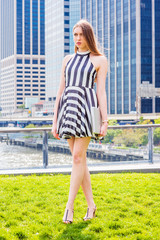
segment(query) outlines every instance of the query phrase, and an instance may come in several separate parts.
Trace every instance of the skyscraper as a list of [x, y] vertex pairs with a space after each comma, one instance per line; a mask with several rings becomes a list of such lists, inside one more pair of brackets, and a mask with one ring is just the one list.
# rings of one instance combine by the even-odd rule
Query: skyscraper
[[106, 84], [106, 88], [108, 103], [108, 114], [127, 114], [133, 111], [137, 111], [143, 113], [151, 113], [160, 112], [160, 36], [159, 32], [160, 24], [160, 1], [156, 0], [91, 0], [89, 1], [81, 0], [81, 18], [86, 18], [93, 25], [96, 36], [104, 52], [108, 59], [109, 65]]
[[48, 104], [50, 103], [47, 101], [51, 101], [55, 100], [59, 85], [61, 73], [62, 61], [65, 55], [70, 54], [74, 52], [74, 47], [72, 29], [74, 25], [80, 18], [80, 0], [62, 0], [56, 1], [50, 0], [46, 0], [45, 8], [46, 10], [46, 28], [45, 32], [46, 36], [46, 98], [48, 109], [51, 108], [53, 113], [53, 103]]
[[80, 20], [80, 0], [70, 0], [70, 54], [73, 54], [74, 52], [74, 48], [73, 33], [73, 28], [76, 23]]
[[63, 58], [66, 54], [69, 54], [69, 0], [62, 0], [56, 1], [50, 0], [46, 0], [45, 6], [46, 8], [46, 28], [45, 32], [46, 38], [46, 101], [51, 101], [55, 99], [59, 85], [60, 79], [62, 62]]
[[1, 99], [2, 115], [5, 116], [15, 112], [20, 105], [24, 104], [26, 98], [36, 98], [40, 100], [45, 100], [45, 0], [0, 0], [0, 38], [1, 36], [0, 53], [1, 69], [0, 76], [1, 86], [0, 91]]

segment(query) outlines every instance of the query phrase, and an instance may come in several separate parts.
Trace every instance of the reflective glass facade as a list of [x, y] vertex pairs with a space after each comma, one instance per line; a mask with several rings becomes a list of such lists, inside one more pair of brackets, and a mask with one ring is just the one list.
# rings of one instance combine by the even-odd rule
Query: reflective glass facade
[[17, 22], [16, 20], [17, 28], [17, 54], [21, 54], [23, 53], [22, 50], [22, 43], [23, 45], [22, 38], [22, 0], [15, 1], [17, 2]]
[[45, 2], [46, 16], [45, 20], [46, 24], [45, 26], [46, 46], [46, 100], [53, 101], [56, 97], [59, 86], [61, 73], [62, 61], [65, 55], [69, 54], [70, 48], [70, 25], [69, 27], [70, 16], [69, 5], [70, 7], [69, 1], [65, 0], [54, 1], [52, 0], [46, 0]]
[[156, 88], [160, 88], [160, 2], [159, 0], [155, 0], [155, 50], [156, 48], [155, 55], [155, 86]]
[[152, 1], [150, 0], [141, 0], [141, 82], [146, 81], [147, 81], [150, 83], [152, 83]]
[[[24, 104], [27, 96], [29, 97], [36, 96], [38, 100], [45, 100], [45, 32], [44, 34], [45, 26], [45, 0], [0, 0], [0, 40], [1, 38], [0, 47], [0, 57], [1, 59], [0, 64], [1, 68], [0, 77], [0, 96], [1, 94], [0, 104], [2, 107], [2, 116], [6, 116], [16, 112], [19, 105]], [[37, 71], [31, 70], [36, 68]], [[43, 73], [41, 70], [43, 67]]]
[[135, 111], [136, 91], [136, 0], [93, 0], [89, 1], [81, 0], [81, 17], [89, 20], [94, 28], [98, 41], [102, 47], [104, 53], [108, 59], [109, 65], [108, 73], [106, 81], [106, 88], [108, 109], [108, 113], [113, 114], [126, 114], [131, 111]]
[[116, 16], [117, 14], [116, 22], [116, 27], [117, 25], [116, 31], [117, 37], [116, 48], [117, 54], [116, 52], [117, 58], [117, 73], [116, 71], [117, 77], [117, 113], [120, 114], [122, 113], [122, 81], [121, 74], [122, 76], [122, 65], [121, 58], [122, 44], [121, 27], [122, 29], [121, 20], [121, 0], [118, 0], [116, 4]]
[[[17, 0], [16, 3], [17, 17], [16, 21], [17, 29], [17, 54], [22, 54], [45, 55], [45, 0], [35, 0], [29, 1], [31, 0], [27, 0], [21, 1], [23, 0]], [[23, 34], [23, 25], [24, 27], [24, 37]], [[23, 40], [24, 42], [24, 50], [23, 47]], [[39, 27], [40, 25], [40, 30], [38, 29]]]
[[[85, 18], [89, 20], [94, 28], [97, 38], [102, 47], [103, 51], [107, 58], [109, 63], [108, 73], [106, 81], [106, 87], [108, 110], [108, 114], [128, 114], [134, 111], [140, 111], [144, 113], [149, 113], [159, 111], [157, 106], [160, 93], [160, 45], [160, 0], [91, 0], [89, 1], [81, 0], [81, 18]], [[156, 93], [156, 99], [154, 91]]]
[[33, 55], [38, 55], [38, 0], [32, 0], [32, 39], [33, 37], [32, 45], [32, 49]]
[[70, 50], [70, 54], [74, 53], [74, 46], [73, 35], [73, 31], [72, 31], [74, 26], [80, 19], [80, 0], [70, 0], [70, 7], [69, 5], [70, 17], [69, 21], [70, 31], [69, 42]]
[[130, 61], [131, 67], [131, 111], [135, 111], [137, 109], [135, 109], [136, 91], [136, 2], [135, 0], [131, 0], [130, 3], [130, 35], [131, 41], [130, 46], [131, 62]]
[[40, 55], [45, 55], [45, 2], [44, 0], [40, 0]]
[[[14, 4], [13, 0], [0, 0], [0, 59], [6, 58], [7, 57], [13, 55], [14, 51]], [[7, 29], [8, 31], [5, 30]], [[9, 46], [11, 47], [8, 47]]]
[[110, 100], [109, 98], [110, 104], [110, 112], [111, 114], [115, 114], [115, 66], [115, 33], [115, 9], [114, 2], [113, 0], [109, 0], [110, 2]]
[[129, 113], [129, 29], [128, 24], [129, 18], [128, 13], [129, 9], [128, 0], [124, 0], [123, 5], [123, 67], [123, 76], [124, 86], [123, 90], [124, 102], [124, 114]]
[[25, 16], [25, 21], [24, 25], [25, 23], [24, 28], [25, 28], [24, 32], [25, 36], [24, 34], [25, 44], [25, 54], [30, 54], [30, 1], [26, 0], [25, 0], [24, 5], [25, 3], [25, 11], [24, 16], [25, 14], [24, 18]]

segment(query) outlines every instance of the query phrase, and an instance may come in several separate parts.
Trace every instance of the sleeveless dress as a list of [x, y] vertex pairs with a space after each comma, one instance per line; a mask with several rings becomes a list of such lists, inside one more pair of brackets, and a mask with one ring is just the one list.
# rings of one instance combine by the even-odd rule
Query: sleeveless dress
[[57, 115], [57, 132], [60, 138], [67, 139], [71, 138], [72, 136], [82, 138], [80, 137], [85, 137], [89, 136], [93, 139], [98, 139], [98, 136], [92, 133], [91, 111], [91, 107], [98, 107], [98, 103], [96, 94], [94, 88], [94, 83], [97, 72], [92, 63], [90, 59], [90, 51], [85, 52], [77, 52], [68, 62], [65, 69], [65, 88], [59, 102], [58, 110]]

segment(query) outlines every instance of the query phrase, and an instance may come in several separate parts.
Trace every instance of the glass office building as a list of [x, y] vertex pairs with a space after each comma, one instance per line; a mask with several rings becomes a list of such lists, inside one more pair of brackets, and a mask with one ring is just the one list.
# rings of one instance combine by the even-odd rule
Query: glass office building
[[1, 86], [0, 90], [2, 113], [3, 116], [14, 114], [19, 106], [25, 103], [26, 98], [37, 98], [40, 100], [45, 100], [45, 0], [0, 0], [0, 35], [1, 39], [0, 46], [1, 82]]
[[[63, 59], [65, 55], [69, 54], [69, 30], [70, 32], [69, 25], [69, 0], [62, 0], [56, 1], [50, 0], [46, 0], [45, 6], [46, 16], [46, 27], [45, 31], [46, 45], [46, 101], [54, 101], [57, 93], [60, 81], [62, 62]], [[53, 112], [53, 107], [52, 110]]]
[[[49, 105], [52, 107], [51, 111], [53, 112], [53, 106], [60, 83], [62, 63], [64, 56], [74, 52], [74, 47], [73, 36], [72, 31], [73, 27], [78, 20], [80, 20], [80, 0], [62, 0], [56, 1], [50, 0], [46, 0], [45, 8], [46, 14], [46, 26], [45, 30], [46, 46], [46, 99], [49, 110]], [[50, 105], [49, 101], [51, 102]]]
[[106, 88], [108, 104], [108, 114], [127, 114], [134, 111], [141, 113], [153, 113], [160, 112], [160, 36], [159, 32], [160, 26], [160, 0], [88, 0], [90, 1], [81, 0], [81, 18], [85, 18], [93, 25], [95, 33], [104, 53], [108, 59], [109, 64], [108, 69], [108, 73], [106, 81]]
[[70, 54], [73, 54], [74, 52], [74, 48], [73, 33], [73, 28], [76, 23], [80, 20], [80, 0], [70, 0]]

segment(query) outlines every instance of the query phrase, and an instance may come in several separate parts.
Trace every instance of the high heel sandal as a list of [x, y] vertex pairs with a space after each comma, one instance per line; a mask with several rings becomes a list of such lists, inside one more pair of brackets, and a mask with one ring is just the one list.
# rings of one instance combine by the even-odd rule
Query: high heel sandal
[[67, 209], [66, 207], [63, 219], [63, 222], [66, 224], [71, 224], [73, 222], [73, 218], [74, 210], [72, 209]]
[[95, 218], [96, 206], [96, 204], [94, 208], [87, 208], [87, 212], [84, 218], [82, 219], [85, 221], [91, 220], [91, 219]]

